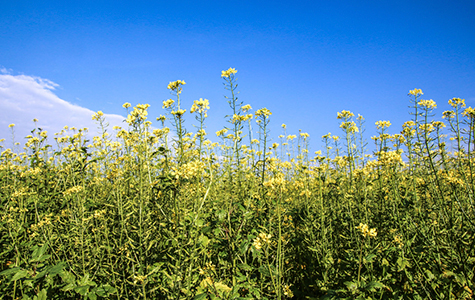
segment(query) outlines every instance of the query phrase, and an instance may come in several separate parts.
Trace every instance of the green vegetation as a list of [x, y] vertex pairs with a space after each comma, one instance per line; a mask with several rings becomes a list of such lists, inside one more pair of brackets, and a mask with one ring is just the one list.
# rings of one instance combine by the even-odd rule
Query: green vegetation
[[3, 149], [0, 159], [0, 293], [6, 299], [216, 299], [320, 299], [472, 299], [475, 286], [475, 230], [474, 181], [475, 111], [456, 98], [449, 100], [451, 110], [444, 112], [445, 123], [432, 120], [436, 102], [421, 99], [422, 91], [415, 88], [409, 94], [413, 108], [412, 120], [405, 123], [400, 134], [387, 134], [390, 121], [376, 122], [379, 135], [373, 138], [378, 151], [368, 156], [364, 135], [364, 119], [346, 110], [338, 113], [344, 138], [328, 134], [323, 137], [325, 151], [311, 158], [308, 147], [308, 134], [287, 135], [285, 124], [279, 143], [270, 143], [268, 127], [272, 113], [264, 108], [250, 115], [251, 107], [238, 101], [234, 68], [222, 72], [232, 114], [227, 117], [228, 127], [217, 132], [220, 142], [212, 143], [205, 132], [208, 100], [196, 100], [190, 112], [197, 118], [197, 133], [187, 132], [184, 121], [186, 113], [180, 98], [185, 81], [171, 82], [168, 86], [174, 98], [162, 103], [168, 114], [157, 118], [162, 127], [155, 129], [147, 119], [148, 105], [123, 104], [128, 113], [125, 128], [109, 128], [101, 111], [93, 116], [103, 131], [90, 142], [85, 139], [86, 129], [66, 128], [54, 136], [55, 146], [48, 145], [48, 134], [37, 127], [28, 138], [24, 152]]

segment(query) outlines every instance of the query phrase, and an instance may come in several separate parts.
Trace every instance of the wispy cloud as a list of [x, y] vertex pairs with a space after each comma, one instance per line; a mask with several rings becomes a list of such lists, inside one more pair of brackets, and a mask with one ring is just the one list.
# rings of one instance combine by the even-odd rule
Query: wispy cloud
[[[66, 125], [81, 128], [88, 127], [90, 133], [95, 135], [97, 131], [97, 124], [91, 118], [95, 112], [91, 110], [68, 102], [59, 98], [54, 91], [59, 85], [47, 79], [33, 76], [21, 75], [11, 75], [9, 71], [2, 67], [0, 73], [0, 138], [4, 138], [8, 141], [11, 136], [11, 129], [7, 126], [13, 123], [15, 132], [16, 141], [23, 142], [25, 136], [29, 134], [34, 127], [33, 118], [38, 119], [38, 127], [48, 131], [50, 136], [59, 131]], [[123, 126], [124, 117], [119, 115], [105, 113], [106, 119], [111, 126]]]

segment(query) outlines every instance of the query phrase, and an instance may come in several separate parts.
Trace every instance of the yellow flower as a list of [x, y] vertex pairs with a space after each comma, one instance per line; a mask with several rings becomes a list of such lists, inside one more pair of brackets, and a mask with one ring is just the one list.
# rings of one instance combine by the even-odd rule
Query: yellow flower
[[221, 77], [225, 78], [229, 78], [230, 76], [236, 74], [234, 73], [238, 73], [236, 72], [238, 71], [233, 68], [229, 68], [228, 70], [224, 71], [222, 71]]
[[273, 114], [266, 108], [262, 108], [258, 110], [257, 110], [255, 114], [257, 116], [255, 117], [264, 116], [264, 118], [266, 118], [271, 115]]
[[391, 125], [390, 121], [378, 121], [374, 124], [377, 126], [377, 129], [384, 129], [390, 127]]
[[410, 95], [416, 96], [423, 95], [423, 93], [421, 89], [413, 89], [415, 90], [410, 90], [409, 92], [409, 96]]
[[369, 228], [367, 224], [360, 223], [356, 228], [360, 230], [364, 237], [376, 237], [377, 233], [376, 229], [375, 228], [369, 229]]
[[209, 101], [206, 99], [203, 100], [201, 97], [200, 100], [195, 100], [190, 110], [190, 113], [195, 113], [193, 112], [197, 111], [200, 113], [202, 113], [209, 109]]
[[431, 99], [432, 100], [422, 100], [418, 102], [418, 106], [419, 105], [426, 108], [427, 109], [435, 109], [437, 107], [436, 102]]
[[341, 112], [337, 112], [337, 119], [347, 119], [354, 116], [354, 114], [353, 113], [349, 111], [344, 110]]
[[131, 104], [127, 102], [122, 105], [124, 108], [128, 108], [131, 107]]
[[98, 111], [97, 113], [92, 116], [92, 120], [95, 120], [100, 121], [101, 117], [104, 115], [102, 111]]
[[293, 298], [294, 295], [291, 289], [290, 288], [291, 285], [284, 284], [282, 287], [283, 289], [283, 293], [286, 297], [291, 298]]
[[247, 104], [247, 105], [242, 106], [242, 108], [241, 108], [243, 112], [246, 112], [252, 109], [251, 105]]
[[171, 114], [175, 115], [180, 116], [184, 114], [185, 114], [186, 110], [180, 109], [182, 110], [172, 111]]
[[176, 80], [178, 81], [170, 82], [167, 88], [173, 91], [175, 91], [179, 93], [181, 92], [181, 86], [186, 84], [185, 82], [181, 80]]
[[167, 108], [171, 107], [171, 106], [174, 102], [174, 100], [173, 99], [169, 99], [164, 101], [163, 102], [163, 108]]
[[451, 106], [455, 108], [456, 107], [460, 105], [461, 107], [465, 107], [466, 106], [465, 103], [465, 99], [455, 98], [453, 98], [448, 101], [448, 102]]
[[468, 118], [474, 118], [475, 114], [475, 110], [471, 107], [469, 107], [465, 109], [463, 113], [462, 111], [462, 115]]
[[13, 124], [11, 124], [7, 127], [12, 128], [16, 125], [12, 123]]
[[216, 132], [216, 134], [218, 137], [224, 135], [226, 132], [227, 134], [228, 129], [225, 128], [221, 130]]

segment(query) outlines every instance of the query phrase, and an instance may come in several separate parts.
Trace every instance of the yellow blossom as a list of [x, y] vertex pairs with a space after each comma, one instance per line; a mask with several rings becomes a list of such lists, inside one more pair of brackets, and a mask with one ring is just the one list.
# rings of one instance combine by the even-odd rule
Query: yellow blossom
[[391, 125], [390, 121], [378, 121], [374, 124], [377, 126], [377, 129], [384, 129], [390, 127]]
[[431, 99], [432, 100], [422, 100], [418, 102], [418, 106], [419, 105], [427, 109], [435, 109], [437, 107], [436, 102]]
[[221, 77], [225, 78], [229, 78], [232, 75], [236, 74], [237, 72], [238, 71], [233, 68], [229, 68], [228, 70], [224, 71], [222, 71]]
[[410, 95], [416, 96], [423, 95], [423, 93], [421, 89], [413, 89], [415, 90], [410, 90], [409, 92], [409, 96]]
[[451, 106], [455, 108], [455, 107], [460, 106], [460, 107], [464, 107], [466, 106], [465, 103], [465, 99], [455, 98], [453, 98], [448, 101], [448, 102]]
[[178, 81], [170, 82], [167, 87], [167, 88], [178, 93], [182, 92], [181, 91], [181, 86], [186, 84], [185, 82], [181, 80], [176, 80]]
[[246, 112], [252, 109], [251, 105], [248, 104], [241, 107], [241, 108], [243, 112]]
[[228, 129], [225, 128], [221, 130], [216, 132], [216, 134], [219, 138], [219, 136], [223, 136], [226, 132], [227, 134]]
[[262, 108], [260, 109], [255, 112], [255, 116], [258, 117], [263, 116], [264, 118], [268, 118], [268, 117], [273, 114], [266, 108]]
[[95, 120], [100, 121], [101, 117], [104, 115], [102, 111], [98, 111], [97, 113], [92, 116], [92, 120]]
[[354, 114], [353, 113], [349, 111], [344, 110], [340, 112], [337, 112], [337, 119], [349, 119], [349, 118], [354, 116]]

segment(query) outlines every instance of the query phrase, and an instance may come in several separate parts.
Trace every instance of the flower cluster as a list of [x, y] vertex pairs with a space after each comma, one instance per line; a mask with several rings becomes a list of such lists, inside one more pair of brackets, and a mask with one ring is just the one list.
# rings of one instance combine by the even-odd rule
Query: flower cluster
[[344, 110], [341, 112], [337, 112], [337, 119], [348, 119], [354, 116], [354, 114], [353, 113], [349, 111]]
[[411, 90], [409, 91], [409, 95], [417, 96], [422, 95], [423, 95], [423, 93], [421, 89], [417, 89], [417, 88], [413, 90]]
[[190, 113], [195, 113], [193, 112], [198, 111], [198, 113], [202, 113], [209, 109], [209, 101], [206, 99], [203, 100], [201, 97], [200, 100], [194, 100], [194, 102], [190, 110]]
[[430, 109], [435, 109], [437, 106], [435, 101], [431, 99], [432, 100], [422, 100], [418, 102], [418, 106], [419, 105], [427, 109], [432, 110]]
[[264, 118], [268, 118], [268, 117], [273, 114], [266, 108], [262, 108], [258, 110], [257, 110], [255, 114], [257, 118], [258, 117], [263, 116]]
[[377, 129], [384, 129], [390, 127], [391, 125], [390, 121], [378, 121], [374, 124], [377, 126]]
[[170, 82], [167, 87], [167, 88], [180, 94], [182, 89], [181, 86], [186, 84], [185, 82], [181, 80], [176, 80], [178, 81]]
[[233, 68], [229, 68], [229, 69], [225, 71], [223, 69], [221, 76], [221, 77], [225, 78], [229, 78], [230, 76], [235, 74], [236, 72], [237, 74], [237, 70]]
[[371, 228], [370, 230], [367, 224], [360, 223], [359, 226], [355, 227], [359, 230], [360, 230], [364, 237], [375, 237], [377, 236], [377, 232], [376, 228]]
[[253, 244], [253, 246], [258, 250], [263, 249], [261, 248], [265, 245], [269, 245], [271, 241], [271, 237], [273, 237], [269, 234], [267, 234], [262, 232], [254, 239]]

